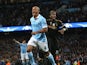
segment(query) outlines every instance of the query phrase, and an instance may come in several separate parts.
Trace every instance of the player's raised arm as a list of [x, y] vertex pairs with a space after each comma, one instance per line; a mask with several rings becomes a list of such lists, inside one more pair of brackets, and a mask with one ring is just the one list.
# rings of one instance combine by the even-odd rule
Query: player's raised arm
[[21, 43], [15, 39], [13, 39], [13, 41], [19, 44]]

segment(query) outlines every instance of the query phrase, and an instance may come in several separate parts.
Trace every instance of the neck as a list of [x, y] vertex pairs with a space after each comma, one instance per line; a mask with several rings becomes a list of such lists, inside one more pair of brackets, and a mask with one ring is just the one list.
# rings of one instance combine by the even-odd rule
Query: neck
[[39, 14], [35, 16], [34, 15], [34, 19], [35, 17], [36, 19]]

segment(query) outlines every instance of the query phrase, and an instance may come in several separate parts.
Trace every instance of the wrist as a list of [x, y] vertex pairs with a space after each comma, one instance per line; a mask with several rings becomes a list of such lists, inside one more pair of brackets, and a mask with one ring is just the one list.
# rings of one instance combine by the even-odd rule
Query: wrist
[[64, 31], [66, 31], [66, 28], [63, 28]]
[[40, 33], [41, 32], [37, 31], [36, 34]]

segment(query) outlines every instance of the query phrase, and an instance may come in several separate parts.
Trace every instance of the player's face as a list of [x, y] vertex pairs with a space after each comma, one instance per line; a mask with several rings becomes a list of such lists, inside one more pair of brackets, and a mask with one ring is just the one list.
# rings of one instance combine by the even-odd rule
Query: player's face
[[50, 15], [50, 16], [52, 19], [56, 19], [56, 12], [55, 12]]
[[34, 7], [32, 9], [32, 15], [35, 17], [37, 17], [39, 13], [39, 9]]
[[23, 40], [22, 43], [26, 43], [26, 40]]

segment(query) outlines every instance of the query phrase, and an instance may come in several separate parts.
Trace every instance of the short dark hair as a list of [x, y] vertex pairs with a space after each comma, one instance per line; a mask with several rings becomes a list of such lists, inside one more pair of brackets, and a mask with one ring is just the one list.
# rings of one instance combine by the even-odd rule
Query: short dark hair
[[50, 15], [55, 12], [56, 14], [56, 10], [51, 10], [50, 13]]

